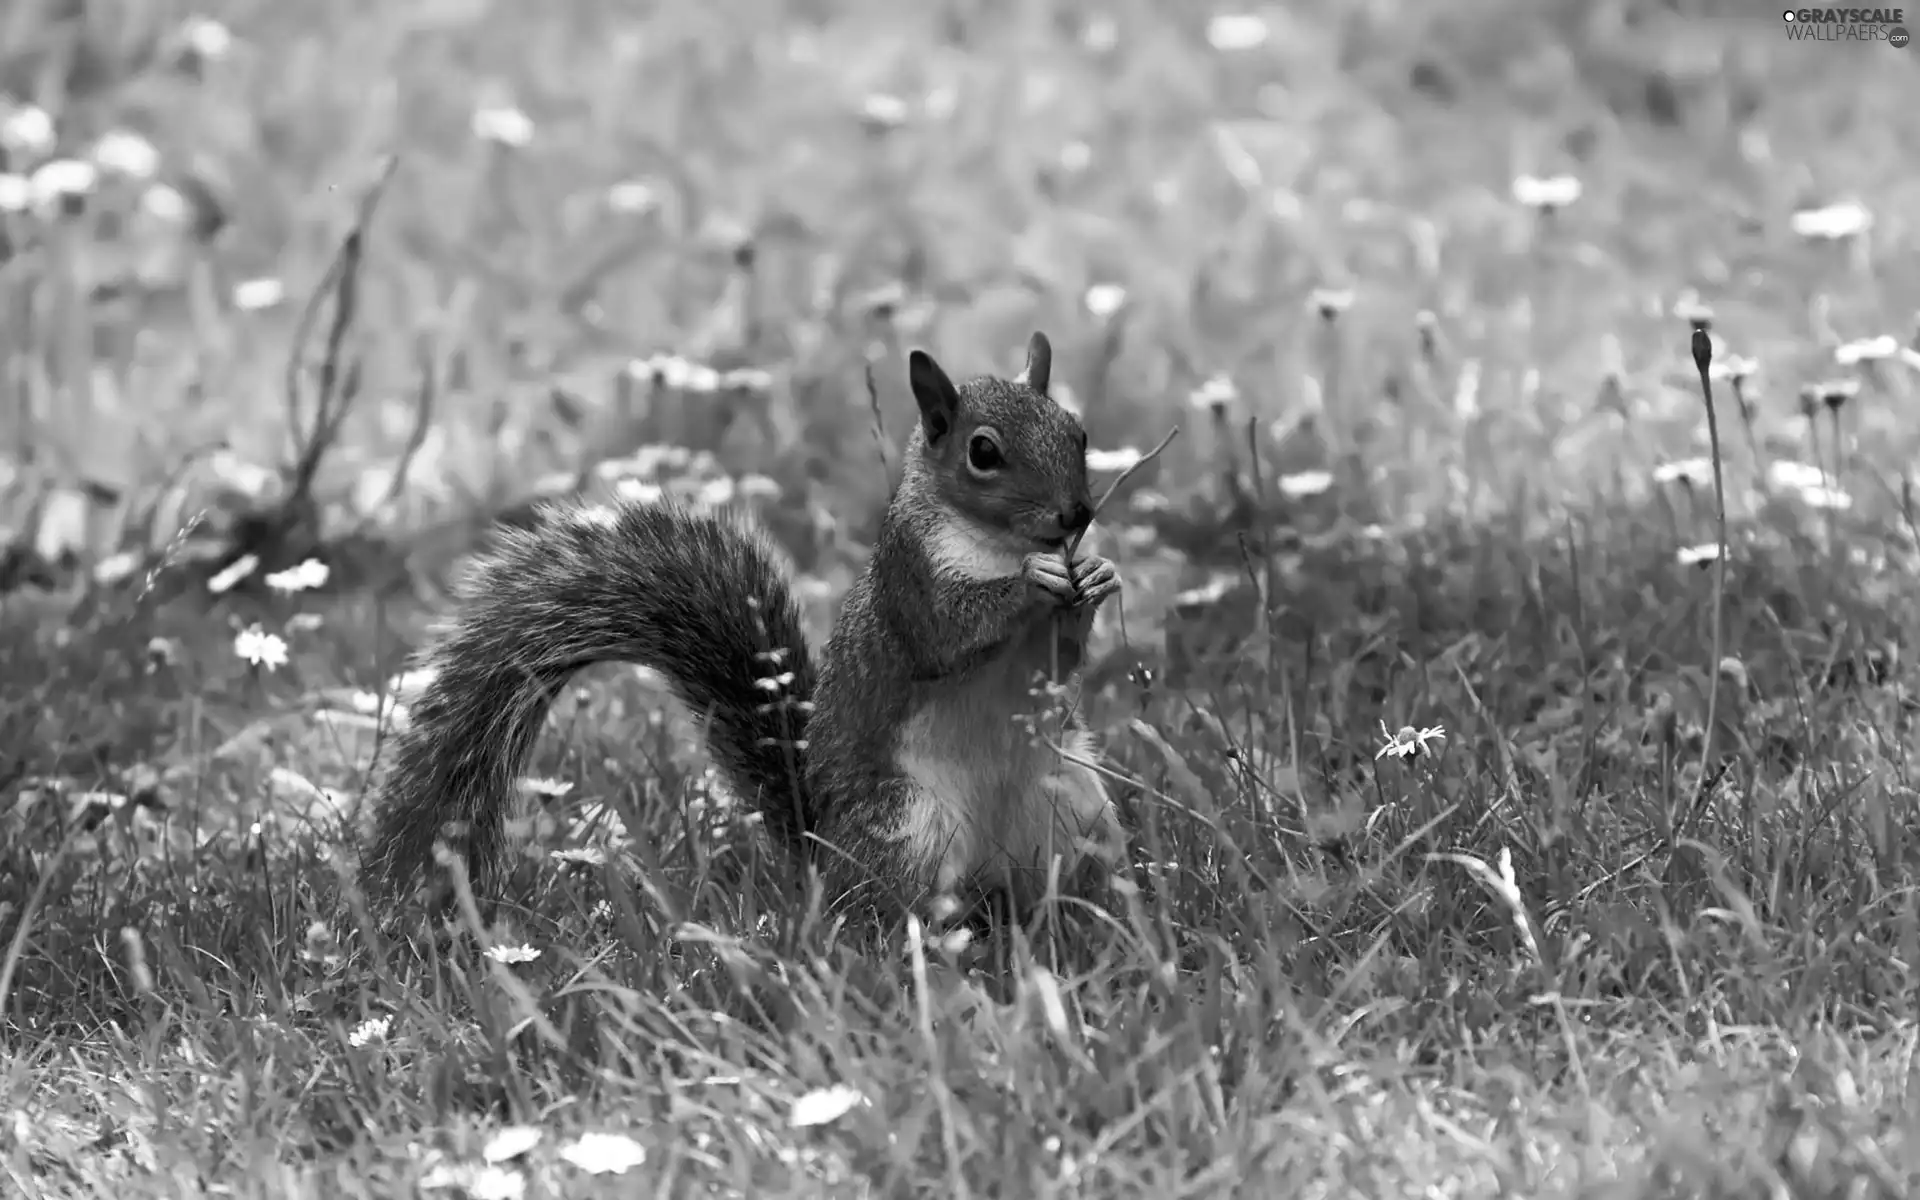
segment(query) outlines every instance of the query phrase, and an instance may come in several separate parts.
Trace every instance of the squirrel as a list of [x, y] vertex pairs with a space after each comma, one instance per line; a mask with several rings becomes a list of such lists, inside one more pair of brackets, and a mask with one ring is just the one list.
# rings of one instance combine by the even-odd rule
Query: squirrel
[[928, 352], [913, 350], [907, 368], [919, 418], [907, 441], [902, 472], [863, 574], [846, 594], [822, 660], [816, 666], [791, 591], [789, 565], [758, 526], [729, 512], [696, 511], [671, 502], [547, 506], [532, 529], [504, 529], [457, 589], [454, 616], [421, 658], [430, 676], [376, 791], [375, 830], [361, 872], [372, 893], [391, 897], [421, 879], [437, 840], [452, 833], [477, 892], [494, 882], [518, 779], [553, 699], [577, 669], [613, 660], [652, 667], [701, 722], [716, 770], [737, 797], [755, 805], [771, 839], [815, 863], [829, 907], [1004, 891], [1022, 912], [1045, 893], [1053, 855], [1067, 868], [1121, 865], [1127, 837], [1099, 769], [1094, 739], [1075, 705], [1053, 745], [1035, 735], [1039, 678], [1055, 667], [1069, 687], [1078, 682], [1094, 612], [1122, 587], [1112, 561], [1080, 550], [1069, 567], [1065, 549], [1093, 520], [1083, 424], [1049, 396], [1052, 346], [1036, 331], [1019, 375], [953, 381]]

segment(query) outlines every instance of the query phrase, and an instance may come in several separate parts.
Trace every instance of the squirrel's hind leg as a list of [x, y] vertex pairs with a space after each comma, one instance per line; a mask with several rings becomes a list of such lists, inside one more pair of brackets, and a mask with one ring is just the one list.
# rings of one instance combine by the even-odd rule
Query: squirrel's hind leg
[[919, 912], [926, 918], [928, 901], [957, 893], [979, 856], [978, 831], [956, 796], [908, 777], [882, 783], [886, 803], [877, 807], [891, 819], [878, 824], [859, 819], [834, 820], [832, 813], [824, 816], [816, 833], [823, 845], [814, 850], [830, 902], [853, 901], [861, 905]]

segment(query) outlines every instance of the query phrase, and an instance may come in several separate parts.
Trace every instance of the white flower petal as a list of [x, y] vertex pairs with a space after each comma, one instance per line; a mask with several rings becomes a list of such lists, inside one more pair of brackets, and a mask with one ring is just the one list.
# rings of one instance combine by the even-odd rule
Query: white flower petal
[[1239, 398], [1238, 389], [1230, 377], [1223, 373], [1212, 376], [1191, 394], [1190, 402], [1194, 407], [1219, 412]]
[[1853, 504], [1853, 498], [1846, 492], [1828, 487], [1821, 486], [1801, 489], [1798, 494], [1802, 502], [1813, 508], [1840, 511], [1849, 510]]
[[235, 307], [246, 312], [262, 311], [279, 305], [285, 300], [285, 286], [280, 280], [273, 278], [255, 278], [235, 285], [232, 296]]
[[142, 212], [166, 224], [173, 225], [185, 224], [192, 216], [191, 206], [182, 193], [169, 185], [156, 183], [150, 185], [141, 192], [140, 205]]
[[1579, 199], [1583, 191], [1581, 181], [1572, 175], [1562, 174], [1543, 178], [1524, 174], [1515, 178], [1512, 187], [1514, 199], [1522, 205], [1538, 209], [1557, 209], [1571, 205]]
[[324, 586], [331, 572], [326, 564], [314, 558], [308, 558], [296, 566], [267, 575], [263, 581], [273, 590], [288, 593], [317, 589]]
[[203, 59], [218, 60], [225, 57], [230, 52], [234, 42], [231, 32], [220, 22], [207, 17], [195, 16], [188, 19], [180, 30], [183, 42]]
[[349, 1044], [355, 1047], [362, 1047], [372, 1042], [383, 1041], [388, 1037], [391, 1026], [391, 1017], [381, 1016], [368, 1019], [353, 1029], [348, 1036]]
[[1214, 49], [1223, 52], [1251, 50], [1265, 44], [1270, 36], [1270, 29], [1265, 19], [1256, 14], [1221, 14], [1212, 18], [1207, 25], [1207, 40]]
[[826, 1088], [810, 1091], [795, 1101], [789, 1115], [789, 1126], [796, 1128], [814, 1127], [829, 1124], [840, 1119], [855, 1107], [866, 1102], [866, 1097], [857, 1089], [847, 1085], [833, 1085]]
[[1322, 494], [1331, 488], [1335, 478], [1330, 472], [1323, 470], [1311, 470], [1297, 473], [1282, 475], [1277, 480], [1280, 491], [1290, 498], [1304, 498]]
[[1821, 207], [1797, 211], [1790, 216], [1790, 227], [1796, 235], [1813, 240], [1837, 240], [1860, 235], [1872, 227], [1873, 215], [1858, 202], [1844, 201]]
[[33, 205], [33, 192], [30, 180], [25, 176], [9, 173], [0, 173], [0, 212], [23, 213], [29, 210]]
[[1131, 446], [1108, 450], [1095, 449], [1087, 451], [1086, 462], [1088, 469], [1096, 471], [1124, 471], [1139, 463], [1144, 456], [1140, 450]]
[[88, 156], [93, 164], [102, 170], [141, 180], [149, 179], [159, 170], [160, 152], [147, 138], [127, 130], [115, 130], [105, 134], [95, 142]]
[[492, 961], [506, 965], [523, 964], [537, 960], [541, 955], [541, 951], [535, 947], [524, 945], [519, 946], [495, 945], [490, 947], [483, 953]]
[[1798, 491], [1825, 486], [1826, 474], [1820, 467], [1788, 460], [1775, 460], [1768, 463], [1766, 471], [1767, 482], [1776, 489]]
[[465, 1185], [470, 1200], [519, 1200], [526, 1192], [526, 1178], [521, 1173], [495, 1165], [485, 1165], [474, 1172]]
[[496, 1164], [510, 1161], [526, 1153], [539, 1143], [544, 1135], [542, 1130], [536, 1127], [524, 1125], [512, 1125], [498, 1130], [489, 1138], [482, 1151], [482, 1157], [487, 1163]]
[[1089, 312], [1097, 318], [1105, 319], [1114, 315], [1126, 301], [1127, 293], [1125, 288], [1116, 284], [1104, 283], [1090, 286], [1085, 293], [1084, 301]]
[[639, 180], [630, 180], [614, 184], [607, 192], [607, 206], [617, 212], [632, 214], [651, 212], [660, 203], [657, 191], [650, 183]]
[[99, 171], [93, 163], [77, 159], [57, 159], [41, 166], [29, 178], [30, 200], [35, 209], [50, 210], [67, 198], [83, 196], [92, 192], [98, 184]]
[[622, 1174], [646, 1161], [645, 1147], [631, 1138], [621, 1134], [588, 1133], [559, 1150], [560, 1157], [582, 1171], [591, 1174]]
[[286, 644], [278, 635], [266, 632], [256, 625], [236, 636], [234, 647], [236, 654], [246, 661], [272, 670], [289, 663], [289, 656]]
[[1712, 480], [1712, 462], [1706, 458], [1696, 457], [1657, 464], [1653, 472], [1653, 482], [1660, 484], [1683, 482], [1696, 485]]
[[877, 128], [886, 129], [898, 128], [909, 119], [909, 108], [902, 98], [888, 93], [872, 93], [864, 98], [861, 107], [861, 114], [864, 121]]
[[0, 148], [29, 157], [36, 157], [50, 152], [56, 144], [56, 131], [52, 116], [37, 105], [25, 104], [5, 110], [5, 116], [0, 118]]
[[1836, 348], [1834, 354], [1836, 362], [1843, 366], [1854, 366], [1866, 361], [1878, 361], [1894, 358], [1900, 351], [1900, 341], [1890, 334], [1847, 342]]
[[208, 583], [209, 591], [215, 594], [224, 594], [249, 576], [258, 568], [259, 563], [258, 556], [251, 554], [245, 554], [213, 576]]
[[480, 140], [504, 146], [518, 148], [530, 143], [535, 133], [535, 127], [530, 117], [515, 106], [483, 106], [473, 113], [471, 128], [473, 135]]

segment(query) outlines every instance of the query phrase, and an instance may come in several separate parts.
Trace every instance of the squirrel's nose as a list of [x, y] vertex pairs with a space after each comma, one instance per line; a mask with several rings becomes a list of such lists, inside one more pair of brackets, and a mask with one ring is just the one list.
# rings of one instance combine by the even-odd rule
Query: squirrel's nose
[[1083, 501], [1077, 501], [1060, 512], [1061, 525], [1070, 533], [1077, 533], [1090, 525], [1094, 515], [1091, 506]]

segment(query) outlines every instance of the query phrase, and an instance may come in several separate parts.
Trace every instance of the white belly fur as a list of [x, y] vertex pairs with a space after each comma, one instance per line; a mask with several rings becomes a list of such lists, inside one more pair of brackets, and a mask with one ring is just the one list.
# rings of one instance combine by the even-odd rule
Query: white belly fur
[[1027, 718], [1041, 703], [1031, 692], [1037, 681], [1015, 666], [1040, 660], [1031, 647], [1047, 645], [1048, 632], [1044, 626], [996, 660], [983, 666], [960, 689], [923, 704], [904, 724], [896, 761], [909, 786], [909, 802], [894, 836], [925, 869], [937, 893], [949, 893], [969, 883], [1004, 884], [1031, 898], [1044, 892], [1051, 859], [1060, 856], [1062, 877], [1088, 854], [1117, 867], [1124, 854], [1125, 836], [1100, 774], [1092, 767], [1099, 755], [1089, 732], [1059, 729], [1059, 717]]

